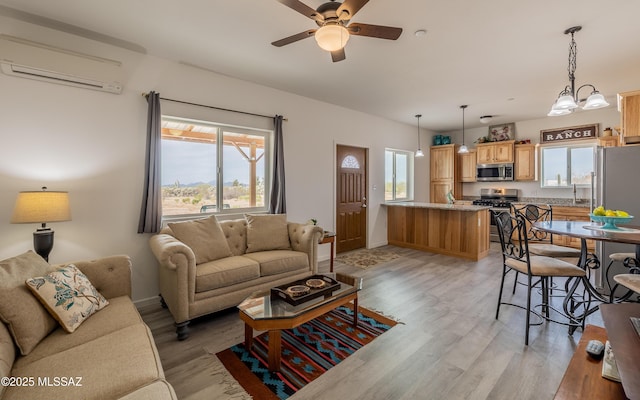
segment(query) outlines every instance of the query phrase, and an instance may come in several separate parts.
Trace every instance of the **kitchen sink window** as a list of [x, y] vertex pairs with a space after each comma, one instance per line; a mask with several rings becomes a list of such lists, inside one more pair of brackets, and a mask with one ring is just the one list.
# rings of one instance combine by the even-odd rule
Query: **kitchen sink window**
[[407, 201], [413, 199], [413, 152], [399, 150], [385, 149], [385, 201]]
[[541, 186], [549, 188], [556, 187], [561, 188], [570, 187], [573, 185], [590, 185], [591, 181], [591, 174], [595, 169], [595, 154], [596, 144], [588, 143], [590, 144], [559, 146], [551, 146], [541, 148], [541, 182]]

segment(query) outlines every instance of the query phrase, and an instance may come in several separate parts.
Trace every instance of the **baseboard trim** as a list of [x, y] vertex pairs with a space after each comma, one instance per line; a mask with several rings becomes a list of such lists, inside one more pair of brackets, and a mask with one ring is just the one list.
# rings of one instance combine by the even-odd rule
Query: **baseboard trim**
[[159, 304], [160, 300], [160, 296], [155, 296], [147, 298], [133, 301], [134, 304], [138, 310], [142, 308], [150, 306]]

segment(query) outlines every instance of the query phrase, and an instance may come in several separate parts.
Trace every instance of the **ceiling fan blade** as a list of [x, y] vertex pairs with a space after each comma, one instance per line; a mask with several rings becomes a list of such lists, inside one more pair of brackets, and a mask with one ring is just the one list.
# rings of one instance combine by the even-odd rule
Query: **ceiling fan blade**
[[350, 34], [355, 35], [394, 40], [398, 39], [402, 32], [402, 28], [382, 26], [380, 25], [374, 25], [357, 23], [353, 23], [346, 26]]
[[344, 21], [349, 20], [370, 0], [345, 0], [340, 6], [337, 10], [336, 13], [339, 19]]
[[276, 41], [270, 43], [274, 46], [279, 47], [310, 37], [312, 37], [316, 31], [316, 29], [312, 29], [305, 31]]
[[333, 62], [338, 62], [343, 60], [346, 59], [344, 48], [342, 48], [342, 49], [331, 52], [331, 54]]
[[312, 8], [297, 0], [276, 0], [290, 8], [309, 18], [319, 22], [323, 22], [325, 17]]

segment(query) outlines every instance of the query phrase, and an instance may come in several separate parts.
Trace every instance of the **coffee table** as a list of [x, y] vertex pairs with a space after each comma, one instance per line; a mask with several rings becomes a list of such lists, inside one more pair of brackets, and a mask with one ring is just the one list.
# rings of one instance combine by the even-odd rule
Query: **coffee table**
[[238, 306], [240, 318], [245, 322], [245, 348], [250, 350], [253, 344], [253, 330], [268, 331], [269, 338], [268, 361], [270, 371], [279, 371], [281, 355], [281, 330], [295, 328], [340, 306], [353, 301], [354, 307], [354, 319], [353, 324], [356, 328], [358, 321], [358, 293], [362, 287], [362, 279], [342, 274], [325, 274], [340, 282], [340, 288], [325, 297], [320, 297], [295, 306], [290, 304], [279, 298], [271, 298], [269, 290], [253, 293]]

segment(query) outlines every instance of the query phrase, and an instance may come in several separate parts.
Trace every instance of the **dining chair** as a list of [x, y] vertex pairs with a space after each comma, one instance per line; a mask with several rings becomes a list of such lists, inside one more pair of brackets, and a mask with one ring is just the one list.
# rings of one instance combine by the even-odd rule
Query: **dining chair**
[[[547, 204], [526, 204], [521, 206], [511, 205], [511, 212], [515, 215], [519, 214], [525, 217], [527, 237], [531, 254], [558, 258], [580, 258], [580, 249], [564, 246], [553, 244], [553, 234], [533, 229], [533, 223], [538, 222], [545, 222], [553, 220], [553, 210], [551, 205]], [[518, 274], [514, 278], [517, 283]], [[553, 282], [551, 279], [551, 288], [553, 289]], [[515, 293], [516, 284], [513, 289]]]
[[[584, 321], [579, 321], [565, 314], [569, 320], [567, 324], [550, 318], [550, 309], [559, 312], [558, 310], [553, 309], [550, 303], [549, 288], [549, 280], [553, 277], [560, 277], [586, 279], [586, 273], [582, 268], [557, 258], [532, 254], [529, 249], [527, 227], [527, 220], [520, 214], [512, 214], [506, 211], [500, 212], [491, 211], [494, 215], [499, 235], [502, 252], [502, 274], [496, 313], [496, 320], [499, 316], [500, 308], [502, 304], [515, 306], [526, 310], [526, 322], [525, 345], [528, 345], [532, 313], [541, 318], [541, 322], [535, 325], [541, 324], [543, 320], [562, 323], [571, 326], [583, 326]], [[527, 293], [526, 308], [518, 304], [503, 301], [504, 282], [507, 274], [512, 271], [524, 274], [527, 278]], [[540, 306], [543, 314], [532, 310], [531, 303], [532, 291], [539, 286], [542, 299]]]

